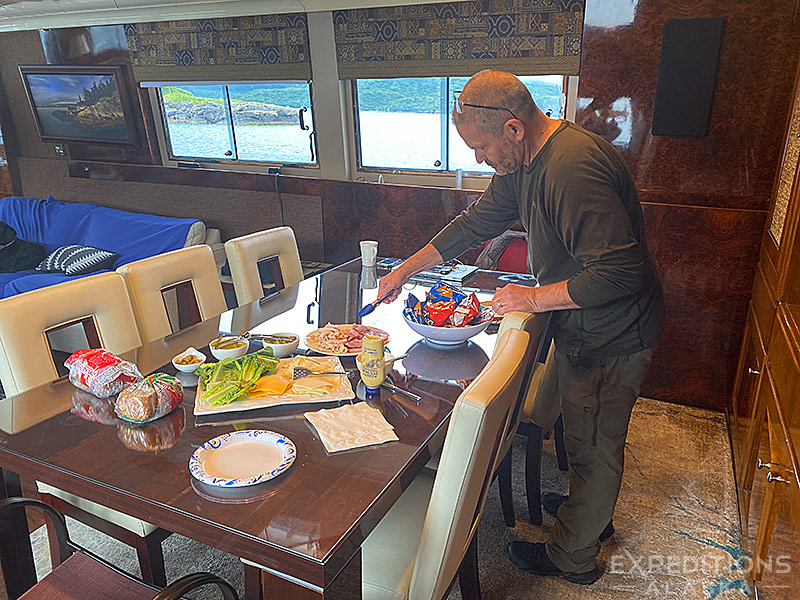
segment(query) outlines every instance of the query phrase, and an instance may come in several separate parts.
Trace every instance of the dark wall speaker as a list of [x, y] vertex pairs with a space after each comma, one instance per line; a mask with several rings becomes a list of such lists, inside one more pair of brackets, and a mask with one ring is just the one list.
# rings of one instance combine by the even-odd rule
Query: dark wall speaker
[[706, 136], [708, 132], [724, 26], [724, 18], [698, 18], [694, 19], [670, 19], [665, 22], [664, 28], [652, 127], [652, 135], [699, 137]]

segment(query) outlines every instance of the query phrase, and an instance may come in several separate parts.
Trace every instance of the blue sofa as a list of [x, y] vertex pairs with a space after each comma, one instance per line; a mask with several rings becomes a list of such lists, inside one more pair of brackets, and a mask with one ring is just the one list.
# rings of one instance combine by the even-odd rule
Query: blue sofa
[[[121, 255], [112, 268], [147, 257], [204, 242], [206, 238], [205, 223], [195, 219], [173, 218], [148, 214], [132, 213], [87, 203], [70, 203], [57, 201], [50, 197], [43, 199], [16, 197], [7, 197], [0, 200], [0, 219], [16, 230], [18, 238], [43, 244], [48, 253], [64, 245], [81, 244], [117, 253]], [[10, 273], [0, 273], [0, 299], [87, 275], [69, 277], [60, 273], [42, 273], [32, 269]]]

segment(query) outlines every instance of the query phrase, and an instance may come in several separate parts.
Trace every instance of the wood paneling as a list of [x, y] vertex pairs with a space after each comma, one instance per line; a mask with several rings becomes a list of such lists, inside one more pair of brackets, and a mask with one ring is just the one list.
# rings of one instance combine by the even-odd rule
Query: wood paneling
[[[767, 209], [783, 141], [799, 45], [794, 2], [763, 3], [753, 0], [732, 3], [720, 0], [698, 3], [681, 0], [642, 0], [637, 3], [632, 21], [598, 28], [591, 25], [602, 3], [587, 3], [576, 122], [610, 140], [624, 154], [639, 188], [647, 223], [648, 240], [666, 291], [667, 315], [665, 335], [657, 348], [642, 392], [645, 396], [722, 410], [732, 390], [738, 353]], [[651, 129], [663, 27], [667, 18], [724, 17], [725, 27], [709, 135], [700, 139], [652, 136]]]

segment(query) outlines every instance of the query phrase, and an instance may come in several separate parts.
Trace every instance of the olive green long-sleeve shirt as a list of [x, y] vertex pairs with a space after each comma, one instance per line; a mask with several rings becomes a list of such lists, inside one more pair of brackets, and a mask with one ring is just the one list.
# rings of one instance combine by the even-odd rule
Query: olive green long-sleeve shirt
[[566, 280], [570, 297], [580, 308], [554, 312], [555, 338], [558, 349], [570, 355], [596, 358], [627, 355], [650, 347], [658, 340], [663, 327], [664, 305], [662, 289], [647, 248], [641, 208], [633, 179], [623, 157], [604, 139], [565, 120], [550, 137], [530, 164], [504, 176], [495, 175], [484, 194], [442, 230], [431, 242], [446, 261], [498, 235], [520, 220], [528, 234], [528, 267], [542, 286]]

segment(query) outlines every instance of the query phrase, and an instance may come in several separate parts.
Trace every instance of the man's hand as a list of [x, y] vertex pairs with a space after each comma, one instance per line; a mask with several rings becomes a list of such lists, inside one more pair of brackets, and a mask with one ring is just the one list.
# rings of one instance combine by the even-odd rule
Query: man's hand
[[410, 276], [405, 276], [401, 271], [400, 266], [380, 279], [378, 283], [378, 292], [377, 297], [381, 298], [392, 293], [385, 302], [388, 303], [394, 301], [398, 296], [403, 286], [410, 278]]
[[492, 307], [497, 315], [501, 316], [509, 312], [518, 311], [537, 313], [558, 310], [580, 308], [570, 297], [567, 287], [567, 280], [558, 283], [542, 286], [538, 288], [509, 284], [501, 288], [497, 288], [492, 301]]
[[492, 307], [497, 315], [503, 315], [509, 312], [517, 311], [530, 312], [537, 312], [534, 308], [536, 303], [534, 298], [535, 288], [513, 284], [509, 284], [501, 288], [497, 288], [494, 296], [492, 300]]

